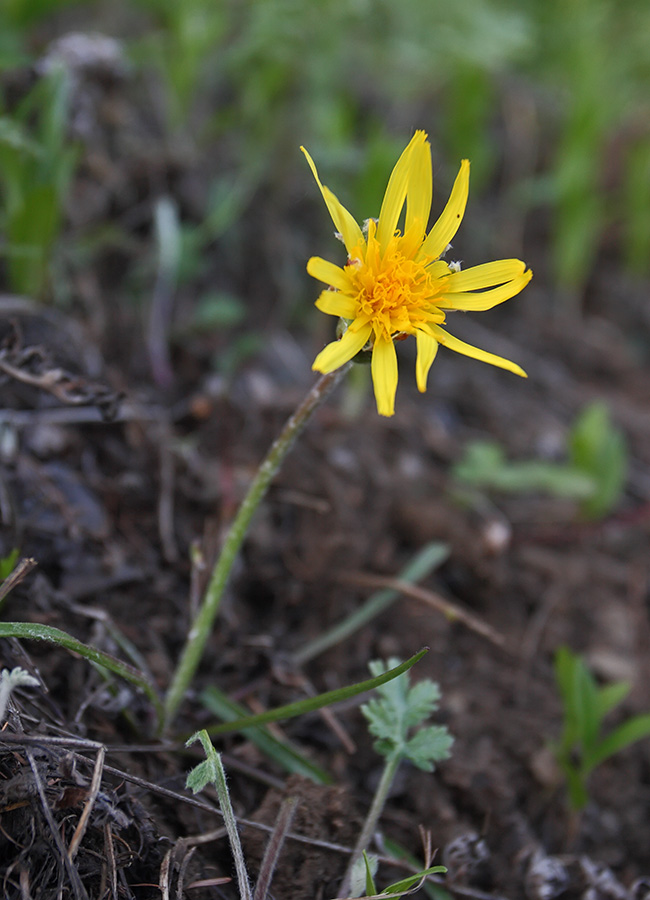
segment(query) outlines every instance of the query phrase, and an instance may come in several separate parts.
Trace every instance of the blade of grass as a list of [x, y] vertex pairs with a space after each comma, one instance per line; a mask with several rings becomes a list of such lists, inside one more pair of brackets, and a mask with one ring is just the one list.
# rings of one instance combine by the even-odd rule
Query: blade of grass
[[[288, 742], [281, 741], [274, 737], [268, 729], [260, 727], [242, 729], [243, 734], [267, 756], [289, 772], [300, 774], [319, 784], [330, 784], [334, 781], [329, 774], [324, 770], [312, 763]], [[201, 701], [211, 712], [228, 722], [244, 718], [247, 713], [246, 709], [226, 696], [214, 686], [210, 686], [201, 694]]]
[[243, 729], [295, 717], [350, 698], [375, 688], [397, 677], [417, 663], [427, 653], [429, 648], [424, 648], [400, 665], [380, 675], [370, 679], [330, 691], [270, 710], [263, 713], [238, 719], [232, 722], [213, 725], [205, 729], [211, 737], [223, 734], [242, 731]]
[[[391, 589], [385, 589], [374, 593], [356, 610], [339, 623], [315, 639], [306, 644], [292, 656], [295, 666], [303, 665], [328, 649], [346, 639], [390, 606], [400, 595], [398, 591]], [[424, 578], [446, 560], [449, 554], [449, 546], [440, 542], [431, 542], [423, 547], [397, 576], [401, 582], [414, 583]]]
[[151, 683], [140, 671], [118, 659], [93, 647], [83, 643], [67, 633], [57, 628], [33, 623], [0, 622], [0, 638], [14, 638], [44, 641], [51, 643], [78, 654], [92, 663], [108, 670], [141, 689], [153, 705], [159, 722], [163, 714], [162, 702], [155, 688]]

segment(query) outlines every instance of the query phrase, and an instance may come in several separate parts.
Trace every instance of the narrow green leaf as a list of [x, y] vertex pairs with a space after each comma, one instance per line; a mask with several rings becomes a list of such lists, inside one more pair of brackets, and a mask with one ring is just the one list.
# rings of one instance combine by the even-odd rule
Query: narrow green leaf
[[90, 662], [110, 671], [142, 690], [154, 706], [158, 719], [162, 720], [162, 703], [155, 688], [143, 673], [126, 663], [91, 646], [85, 644], [60, 629], [49, 626], [31, 623], [1, 622], [0, 627], [0, 638], [14, 638], [44, 641], [60, 646], [67, 650], [78, 654]]
[[397, 677], [411, 668], [428, 652], [428, 648], [424, 648], [401, 665], [379, 676], [354, 684], [299, 701], [256, 715], [244, 717], [229, 723], [224, 723], [211, 726], [206, 730], [210, 736], [241, 731], [242, 729], [291, 718], [300, 715], [322, 708], [371, 690]]
[[606, 759], [635, 742], [650, 735], [650, 714], [641, 714], [626, 721], [605, 737], [589, 752], [585, 756], [585, 765], [588, 771], [592, 770]]
[[[377, 888], [375, 884], [373, 876], [374, 874], [372, 870], [370, 861], [367, 852], [364, 850], [362, 855], [365, 866], [366, 882], [365, 881], [367, 895], [370, 896], [377, 894]], [[376, 859], [375, 861], [375, 870], [377, 866]]]
[[382, 892], [382, 894], [395, 893], [402, 893], [407, 891], [421, 880], [431, 875], [438, 874], [443, 874], [447, 872], [446, 866], [437, 865], [426, 869], [407, 877], [388, 886]]
[[[304, 646], [293, 655], [293, 660], [296, 666], [303, 665], [328, 649], [349, 637], [384, 611], [399, 597], [399, 593], [391, 589], [384, 589], [373, 594], [356, 610], [336, 625]], [[399, 579], [411, 583], [416, 583], [424, 578], [432, 571], [445, 562], [449, 555], [449, 545], [439, 542], [431, 542], [423, 547], [399, 573]]]
[[571, 432], [569, 440], [570, 457], [573, 464], [595, 480], [596, 490], [592, 497], [586, 499], [583, 504], [583, 512], [591, 518], [599, 518], [606, 514], [616, 503], [624, 487], [627, 465], [627, 455], [625, 441], [621, 432], [612, 422], [607, 406], [601, 402], [596, 402], [586, 406], [576, 421]]
[[612, 710], [623, 701], [631, 689], [631, 685], [628, 682], [622, 681], [601, 687], [598, 692], [598, 701], [599, 713], [601, 720]]
[[[241, 729], [242, 733], [265, 754], [288, 772], [300, 774], [318, 784], [330, 784], [334, 781], [328, 773], [309, 760], [289, 742], [279, 741], [267, 728], [259, 727]], [[201, 693], [201, 701], [207, 709], [227, 722], [246, 717], [246, 709], [233, 701], [215, 687], [211, 686]]]
[[[396, 859], [406, 861], [414, 869], [418, 871], [422, 869], [422, 861], [417, 858], [408, 850], [388, 837], [385, 837], [384, 842], [386, 852]], [[427, 896], [434, 900], [452, 900], [451, 896], [443, 887], [436, 883], [428, 880], [424, 884], [422, 889]]]

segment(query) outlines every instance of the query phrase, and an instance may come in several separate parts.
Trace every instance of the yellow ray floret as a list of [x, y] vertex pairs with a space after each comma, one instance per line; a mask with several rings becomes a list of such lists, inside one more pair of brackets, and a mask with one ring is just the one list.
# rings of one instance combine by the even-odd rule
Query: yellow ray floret
[[[349, 258], [343, 268], [319, 257], [312, 257], [307, 264], [308, 273], [327, 286], [315, 303], [322, 312], [342, 318], [347, 326], [341, 338], [327, 345], [316, 357], [312, 369], [326, 374], [345, 364], [365, 348], [372, 349], [371, 371], [378, 412], [386, 416], [393, 415], [398, 376], [395, 338], [414, 334], [417, 342], [416, 380], [419, 391], [426, 391], [427, 376], [440, 345], [523, 376], [527, 374], [515, 363], [462, 342], [443, 329], [446, 310], [485, 311], [517, 295], [528, 283], [533, 275], [519, 259], [498, 260], [461, 271], [441, 259], [459, 228], [466, 207], [469, 189], [469, 161], [463, 160], [448, 201], [439, 219], [427, 233], [432, 197], [432, 170], [430, 148], [425, 131], [416, 131], [391, 173], [377, 221], [370, 219], [365, 233], [335, 195], [321, 183], [315, 164], [307, 151], [302, 148]], [[405, 206], [403, 233], [398, 227]]]

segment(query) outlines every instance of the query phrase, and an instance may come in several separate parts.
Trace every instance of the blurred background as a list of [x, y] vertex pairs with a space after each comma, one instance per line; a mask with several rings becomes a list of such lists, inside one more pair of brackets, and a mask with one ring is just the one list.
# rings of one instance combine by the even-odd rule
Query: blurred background
[[183, 0], [138, 0], [97, 3], [66, 0], [4, 0], [0, 8], [0, 183], [3, 201], [0, 281], [4, 290], [51, 302], [92, 304], [94, 294], [110, 288], [113, 298], [137, 305], [159, 264], [162, 246], [168, 274], [180, 291], [183, 327], [231, 329], [240, 325], [256, 295], [263, 295], [262, 321], [289, 322], [308, 310], [304, 260], [321, 252], [330, 227], [298, 148], [307, 145], [327, 182], [359, 219], [376, 214], [389, 171], [415, 127], [427, 130], [431, 137], [437, 194], [433, 212], [441, 209], [461, 158], [472, 160], [472, 206], [461, 249], [471, 265], [493, 255], [524, 256], [548, 289], [554, 311], [578, 313], [586, 307], [596, 271], [614, 267], [632, 281], [648, 276], [650, 265], [650, 6], [643, 0], [405, 0]]

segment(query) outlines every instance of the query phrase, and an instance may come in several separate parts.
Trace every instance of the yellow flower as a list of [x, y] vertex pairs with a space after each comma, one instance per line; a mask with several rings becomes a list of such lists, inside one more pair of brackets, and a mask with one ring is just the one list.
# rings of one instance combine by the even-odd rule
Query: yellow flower
[[[519, 293], [533, 277], [523, 262], [515, 259], [495, 261], [462, 271], [442, 259], [462, 220], [469, 192], [469, 161], [463, 160], [447, 204], [436, 224], [426, 233], [432, 199], [432, 169], [430, 147], [425, 132], [417, 130], [392, 171], [377, 221], [371, 218], [363, 231], [348, 211], [321, 181], [309, 152], [302, 148], [339, 234], [348, 252], [348, 263], [342, 268], [317, 256], [310, 259], [306, 268], [310, 275], [329, 286], [315, 303], [321, 311], [341, 318], [347, 326], [341, 338], [327, 345], [314, 361], [313, 369], [324, 374], [340, 367], [365, 348], [372, 349], [371, 370], [378, 412], [386, 417], [393, 414], [398, 375], [394, 340], [415, 334], [417, 345], [416, 378], [418, 389], [425, 392], [428, 373], [440, 345], [526, 377], [526, 373], [515, 363], [462, 342], [441, 327], [445, 322], [445, 310], [487, 310]], [[403, 234], [397, 227], [405, 203], [406, 209]]]

